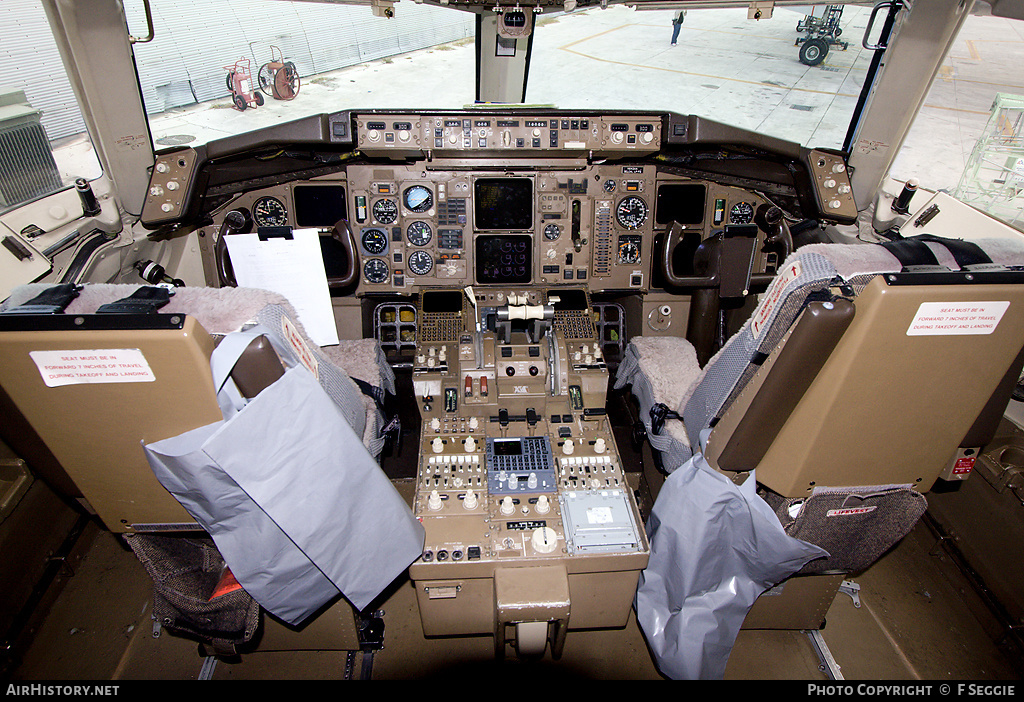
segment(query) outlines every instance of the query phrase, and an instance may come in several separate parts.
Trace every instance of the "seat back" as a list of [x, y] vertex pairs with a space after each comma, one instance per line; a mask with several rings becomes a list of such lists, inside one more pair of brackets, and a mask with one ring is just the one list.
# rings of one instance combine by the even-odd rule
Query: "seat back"
[[[50, 286], [34, 285], [15, 290], [0, 317], [0, 406], [8, 415], [0, 428], [6, 441], [31, 463], [42, 477], [69, 497], [82, 499], [112, 532], [140, 532], [199, 529], [193, 518], [158, 482], [141, 447], [222, 420], [210, 369], [210, 357], [219, 337], [252, 321], [279, 331], [312, 371], [374, 456], [382, 445], [375, 406], [368, 401], [352, 379], [305, 337], [301, 326], [290, 315], [286, 299], [271, 292], [241, 288], [180, 288], [158, 312], [97, 314], [99, 307], [135, 295], [143, 285], [87, 285], [62, 314], [15, 314], [10, 312]], [[275, 351], [254, 342], [231, 374], [242, 395], [250, 397], [283, 373]], [[374, 365], [376, 357], [371, 354], [365, 365]]]
[[[32, 318], [0, 315], [0, 385], [42, 446], [51, 453], [84, 500], [112, 532], [125, 532], [194, 524], [193, 518], [160, 484], [147, 463], [140, 443], [165, 439], [222, 419], [214, 392], [209, 362], [215, 342], [193, 317], [181, 315], [147, 315], [145, 327], [123, 328], [122, 319], [92, 315], [56, 315]], [[19, 448], [19, 452], [32, 460], [33, 448]], [[7, 439], [19, 444], [26, 439], [24, 435]]]
[[823, 487], [910, 485], [922, 492], [929, 490], [964, 440], [986, 409], [998, 404], [992, 397], [1007, 388], [1006, 377], [1018, 373], [1024, 336], [1024, 273], [1005, 268], [1005, 264], [1024, 263], [1024, 246], [1011, 241], [993, 247], [997, 270], [961, 270], [946, 251], [943, 266], [909, 267], [882, 247], [826, 245], [806, 247], [790, 258], [750, 320], [712, 360], [682, 413], [691, 436], [710, 426], [704, 457], [719, 470], [741, 472], [757, 469], [758, 483], [787, 498], [806, 496]]

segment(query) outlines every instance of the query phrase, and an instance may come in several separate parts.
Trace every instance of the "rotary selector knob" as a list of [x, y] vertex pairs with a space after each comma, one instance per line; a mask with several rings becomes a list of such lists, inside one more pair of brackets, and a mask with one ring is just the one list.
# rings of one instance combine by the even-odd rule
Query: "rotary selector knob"
[[541, 527], [533, 531], [531, 539], [532, 546], [536, 552], [546, 554], [554, 551], [558, 547], [557, 538], [557, 533], [549, 527]]
[[545, 495], [541, 495], [537, 500], [535, 508], [538, 514], [547, 514], [550, 510], [550, 503], [549, 498]]
[[469, 490], [466, 494], [463, 500], [463, 507], [468, 510], [475, 509], [478, 505], [478, 499], [476, 494], [473, 490]]
[[514, 510], [514, 504], [512, 498], [509, 496], [505, 496], [502, 501], [500, 505], [500, 509], [501, 513], [505, 515], [509, 515], [513, 514]]
[[439, 437], [432, 439], [431, 446], [433, 453], [441, 453], [443, 450], [443, 440]]
[[599, 438], [595, 440], [594, 448], [595, 452], [599, 454], [603, 454], [607, 450], [606, 445], [604, 438]]
[[437, 490], [435, 489], [431, 491], [428, 500], [427, 505], [430, 510], [437, 511], [441, 509], [443, 505], [443, 502]]
[[464, 443], [464, 448], [467, 453], [475, 452], [476, 447], [476, 441], [472, 436], [468, 436]]
[[574, 453], [574, 444], [571, 439], [567, 439], [562, 446], [562, 452], [566, 455], [570, 455]]

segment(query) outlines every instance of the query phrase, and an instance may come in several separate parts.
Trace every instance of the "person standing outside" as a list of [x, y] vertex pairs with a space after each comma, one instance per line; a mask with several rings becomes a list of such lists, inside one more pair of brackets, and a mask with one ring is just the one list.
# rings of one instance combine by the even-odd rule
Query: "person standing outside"
[[677, 16], [672, 20], [673, 27], [671, 45], [675, 46], [686, 14], [686, 10], [681, 10]]

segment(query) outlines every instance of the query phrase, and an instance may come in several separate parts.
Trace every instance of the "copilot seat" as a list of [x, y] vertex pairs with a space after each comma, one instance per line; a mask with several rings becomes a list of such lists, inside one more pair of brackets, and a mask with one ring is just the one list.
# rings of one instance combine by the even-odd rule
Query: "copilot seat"
[[[978, 449], [992, 435], [1021, 370], [1024, 336], [1024, 243], [1009, 238], [972, 243], [926, 238], [875, 245], [809, 245], [790, 255], [749, 319], [703, 369], [697, 369], [692, 348], [683, 339], [634, 337], [629, 344], [615, 386], [631, 386], [653, 446], [669, 474], [692, 454], [701, 453], [711, 467], [739, 482], [755, 475], [760, 496], [772, 506], [789, 535], [825, 548], [830, 557], [812, 560], [799, 573], [830, 575], [834, 593], [843, 575], [865, 569], [910, 530], [926, 507], [924, 495], [939, 480], [965, 480]], [[821, 618], [831, 597], [816, 602]]]

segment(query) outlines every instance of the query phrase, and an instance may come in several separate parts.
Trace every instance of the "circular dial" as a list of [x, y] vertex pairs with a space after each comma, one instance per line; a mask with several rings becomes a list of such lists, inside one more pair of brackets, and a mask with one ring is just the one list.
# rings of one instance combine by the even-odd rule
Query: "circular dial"
[[407, 229], [407, 237], [410, 243], [416, 246], [424, 246], [430, 242], [432, 235], [432, 231], [428, 223], [417, 221], [410, 224]]
[[417, 213], [427, 212], [433, 206], [433, 199], [431, 191], [427, 188], [421, 185], [417, 185], [406, 189], [403, 194], [404, 205], [410, 211]]
[[604, 182], [603, 186], [604, 192], [613, 192], [616, 187], [616, 181], [609, 179]]
[[639, 245], [633, 240], [625, 238], [619, 242], [618, 251], [618, 259], [620, 263], [635, 264], [639, 262], [641, 257]]
[[374, 258], [367, 261], [364, 265], [364, 275], [369, 283], [382, 283], [387, 281], [390, 273], [387, 263], [381, 259]]
[[561, 233], [561, 229], [559, 225], [551, 223], [545, 226], [544, 231], [544, 235], [545, 239], [553, 241], [558, 239]]
[[426, 275], [433, 269], [433, 260], [431, 256], [427, 251], [421, 250], [417, 250], [410, 255], [408, 261], [409, 270], [416, 275]]
[[372, 211], [375, 218], [378, 222], [385, 224], [393, 223], [398, 218], [398, 208], [396, 202], [390, 199], [381, 199], [374, 203], [372, 207]]
[[637, 196], [629, 196], [620, 201], [616, 208], [615, 215], [618, 222], [621, 226], [627, 229], [637, 229], [643, 225], [647, 218], [648, 214], [648, 207], [644, 200]]
[[741, 202], [734, 205], [730, 211], [730, 222], [737, 224], [748, 224], [753, 220], [754, 214], [753, 206], [749, 203]]
[[273, 197], [261, 197], [254, 203], [252, 211], [253, 220], [257, 226], [286, 226], [288, 222], [287, 211], [283, 203], [279, 200]]
[[370, 254], [377, 255], [384, 253], [387, 248], [388, 241], [386, 233], [379, 229], [368, 229], [363, 232], [361, 239], [364, 250]]

